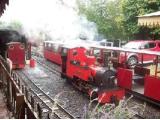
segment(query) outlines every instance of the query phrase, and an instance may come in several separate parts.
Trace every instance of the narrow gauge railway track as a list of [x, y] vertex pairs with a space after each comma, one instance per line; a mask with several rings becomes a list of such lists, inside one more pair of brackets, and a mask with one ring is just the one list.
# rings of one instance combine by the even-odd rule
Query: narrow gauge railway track
[[[28, 79], [24, 81], [24, 80], [22, 81], [25, 85], [26, 86], [29, 88], [29, 92], [33, 94], [33, 95], [40, 104], [41, 102], [41, 106], [43, 109], [42, 114], [43, 112], [43, 116], [45, 116], [45, 113], [50, 113], [50, 116], [45, 117], [48, 118], [52, 118], [67, 119], [72, 119], [76, 118], [64, 109], [66, 108], [64, 108], [58, 103], [54, 100], [45, 92], [37, 85], [22, 71], [14, 71], [18, 76], [22, 75], [26, 78], [19, 77], [22, 79]], [[31, 102], [33, 102], [32, 99]]]
[[[149, 98], [144, 96], [139, 93], [134, 92], [130, 90], [127, 90], [127, 96], [130, 95], [128, 96], [133, 95], [136, 102], [136, 100], [138, 100], [142, 102], [144, 102], [148, 104], [149, 106], [148, 105], [145, 109], [147, 110], [148, 109], [152, 111], [154, 111], [152, 113], [156, 114], [155, 113], [155, 112], [159, 113], [160, 107], [160, 103], [157, 101], [152, 99], [152, 100]], [[155, 117], [155, 116], [156, 115], [152, 115], [151, 112], [150, 112], [148, 113], [144, 113], [146, 112], [142, 113], [145, 115], [136, 114], [134, 117], [138, 119], [152, 119], [150, 118], [155, 119], [159, 118], [160, 117]], [[152, 106], [152, 108], [149, 107]], [[150, 117], [153, 116], [154, 116], [154, 117]]]

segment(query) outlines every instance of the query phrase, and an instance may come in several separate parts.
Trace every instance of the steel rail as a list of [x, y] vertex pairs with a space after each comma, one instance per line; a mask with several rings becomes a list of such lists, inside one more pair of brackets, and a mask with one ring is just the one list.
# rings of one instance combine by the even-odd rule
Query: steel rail
[[[36, 85], [24, 72], [20, 71], [19, 71], [15, 73], [19, 73], [18, 77], [19, 76], [21, 75], [19, 74], [23, 74], [23, 77], [24, 75], [28, 82], [30, 83], [26, 83], [25, 81], [25, 85], [28, 86], [29, 85], [30, 86], [30, 90], [34, 95], [38, 97], [39, 97], [39, 100], [40, 99], [43, 104], [44, 105], [48, 108], [46, 109], [52, 110], [52, 108], [46, 104], [44, 100], [45, 99], [40, 98], [41, 97], [44, 96], [42, 97], [46, 97], [46, 102], [48, 98], [49, 102], [50, 100], [50, 104], [49, 105], [52, 103], [53, 106], [56, 102], [56, 107], [62, 112], [66, 115], [64, 116], [67, 116], [67, 118], [72, 119], [76, 118], [75, 117], [67, 111], [66, 112], [65, 108], [62, 107], [64, 106], [62, 106], [58, 103], [53, 100], [50, 96], [45, 93], [47, 92], [45, 92]], [[53, 113], [53, 114], [57, 116], [59, 118], [63, 118], [61, 116], [57, 115], [57, 112], [56, 114], [54, 110]], [[36, 89], [40, 92], [38, 93], [34, 92], [37, 90], [35, 90]], [[31, 89], [33, 89], [33, 87], [35, 87], [34, 90], [32, 90]], [[23, 79], [22, 76], [21, 79]], [[32, 84], [32, 87], [31, 86]]]
[[[54, 68], [49, 65], [46, 64], [46, 62], [44, 66], [44, 62], [43, 62], [37, 58], [35, 58], [40, 56], [35, 56], [37, 57], [33, 56], [34, 59], [38, 61], [35, 62], [37, 62], [41, 65], [48, 69], [50, 71], [57, 75], [58, 75], [62, 72], [61, 71]], [[53, 63], [52, 66], [54, 65]], [[44, 58], [43, 56], [42, 58]], [[51, 63], [50, 62], [50, 64], [51, 64]], [[56, 65], [56, 67], [57, 67], [57, 66]]]

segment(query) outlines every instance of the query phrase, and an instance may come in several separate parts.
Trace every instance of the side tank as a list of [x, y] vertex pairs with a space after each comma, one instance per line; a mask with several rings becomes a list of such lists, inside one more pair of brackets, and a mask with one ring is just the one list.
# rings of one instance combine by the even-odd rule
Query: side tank
[[97, 69], [94, 77], [94, 81], [95, 85], [100, 86], [107, 88], [113, 88], [115, 85], [115, 74], [116, 74], [114, 70], [102, 67], [99, 67], [99, 69]]

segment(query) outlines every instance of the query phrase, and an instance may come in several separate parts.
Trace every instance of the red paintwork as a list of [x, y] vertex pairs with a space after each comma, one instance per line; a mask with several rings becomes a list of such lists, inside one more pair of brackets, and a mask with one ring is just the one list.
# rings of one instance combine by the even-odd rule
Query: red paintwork
[[[96, 61], [95, 57], [85, 55], [85, 53], [86, 49], [84, 48], [72, 48], [74, 49], [70, 49], [68, 52], [67, 68], [67, 76], [69, 76], [71, 78], [76, 77], [82, 80], [87, 81], [88, 81], [89, 77], [92, 76], [92, 70], [90, 66], [94, 65], [95, 61]], [[79, 62], [79, 64], [75, 64], [71, 63], [71, 61], [78, 62]], [[77, 51], [77, 54], [75, 55], [73, 55], [74, 51]]]
[[35, 67], [35, 63], [36, 64], [34, 59], [31, 59], [30, 62], [30, 67], [33, 67], [31, 68]]
[[125, 90], [121, 88], [121, 90], [119, 87], [118, 89], [108, 90], [101, 92], [98, 94], [98, 102], [101, 103], [107, 103], [111, 102], [111, 97], [114, 96], [118, 99], [116, 100], [120, 100], [123, 99], [124, 95], [125, 97]]
[[[134, 72], [135, 73], [142, 76], [146, 76], [144, 78], [144, 87], [141, 83], [141, 87], [144, 88], [144, 95], [143, 93], [139, 93], [141, 94], [148, 97], [153, 99], [158, 100], [160, 101], [160, 92], [158, 91], [160, 84], [160, 78], [155, 76], [151, 76], [149, 75], [150, 71], [149, 69], [141, 67], [137, 66], [139, 67], [135, 67]], [[132, 90], [132, 80], [133, 74], [131, 70], [123, 68], [118, 68], [117, 71], [117, 82], [119, 86], [120, 87]], [[139, 83], [143, 81], [141, 80], [137, 81], [139, 82]], [[136, 84], [135, 82], [134, 84]]]
[[59, 65], [63, 64], [62, 63], [61, 56], [60, 52], [61, 54], [61, 46], [62, 44], [51, 41], [45, 41], [43, 45], [44, 50], [43, 51], [44, 57], [49, 60]]
[[59, 53], [45, 49], [44, 50], [44, 57], [49, 60], [57, 64], [61, 65], [62, 64], [61, 55]]
[[117, 82], [118, 86], [122, 87], [123, 88], [131, 89], [132, 87], [132, 71], [128, 69], [120, 68], [118, 68], [117, 71]]
[[[127, 43], [132, 43], [137, 44], [138, 47], [138, 45], [142, 46], [146, 44], [147, 43], [155, 43], [155, 47], [154, 48], [144, 49], [142, 50], [151, 51], [160, 51], [160, 40], [154, 40], [156, 41], [150, 40], [146, 41], [142, 40], [137, 40], [135, 41], [131, 41]], [[131, 56], [135, 56], [138, 60], [140, 63], [142, 60], [142, 54], [135, 53], [129, 52], [126, 53], [126, 54], [123, 52], [120, 53], [119, 62], [121, 63], [126, 62]], [[153, 61], [154, 58], [155, 60], [155, 55], [151, 55], [143, 54], [143, 62], [146, 61]], [[140, 48], [137, 48], [137, 50], [140, 50]], [[131, 47], [133, 46], [129, 46]], [[132, 48], [128, 48], [130, 49]]]
[[146, 76], [145, 78], [144, 91], [144, 95], [148, 97], [152, 98], [156, 100], [159, 100], [160, 102], [160, 94], [159, 90], [160, 86], [160, 78], [153, 76]]
[[21, 69], [25, 67], [25, 64], [13, 64], [12, 67], [12, 69], [20, 68]]
[[[13, 69], [18, 68], [24, 68], [25, 66], [25, 49], [24, 45], [18, 42], [13, 42], [11, 43], [10, 44], [9, 42], [7, 51], [8, 57], [12, 62]], [[23, 48], [20, 47], [23, 46]], [[12, 49], [11, 47], [12, 45]]]

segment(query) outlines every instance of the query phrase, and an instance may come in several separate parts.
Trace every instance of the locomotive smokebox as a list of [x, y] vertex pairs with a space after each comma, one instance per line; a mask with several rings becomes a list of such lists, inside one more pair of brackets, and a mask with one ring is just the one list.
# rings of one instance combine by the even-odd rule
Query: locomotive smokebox
[[94, 81], [97, 86], [101, 86], [107, 88], [113, 88], [115, 84], [114, 77], [115, 79], [115, 71], [114, 71], [110, 69], [100, 69], [102, 70], [97, 70], [96, 73]]

